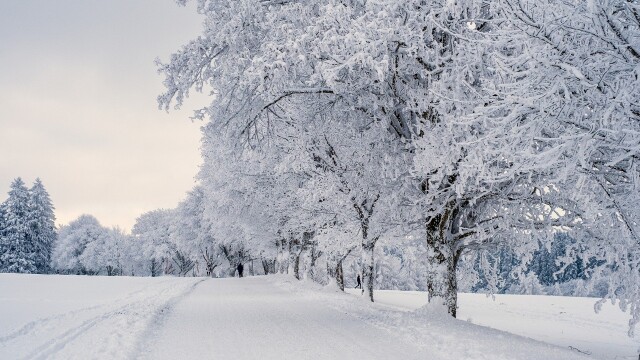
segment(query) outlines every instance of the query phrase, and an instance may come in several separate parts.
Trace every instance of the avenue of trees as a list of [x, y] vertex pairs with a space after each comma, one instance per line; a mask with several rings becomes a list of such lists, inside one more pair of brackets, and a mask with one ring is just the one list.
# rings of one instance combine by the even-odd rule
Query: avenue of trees
[[[380, 245], [410, 251], [419, 239], [419, 265], [432, 301], [442, 302], [455, 317], [458, 265], [499, 247], [508, 248], [526, 265], [541, 245], [548, 249], [557, 232], [567, 233], [576, 241], [565, 244], [566, 257], [609, 264], [593, 268], [592, 277], [607, 280], [606, 299], [616, 299], [633, 314], [632, 326], [640, 317], [640, 238], [638, 234], [638, 152], [640, 148], [640, 6], [635, 0], [593, 0], [579, 3], [559, 0], [365, 1], [354, 0], [290, 1], [248, 0], [198, 0], [198, 11], [205, 17], [203, 33], [158, 65], [167, 90], [158, 97], [161, 108], [180, 107], [191, 91], [211, 92], [212, 104], [195, 112], [195, 118], [207, 120], [203, 132], [200, 184], [177, 209], [190, 246], [199, 254], [222, 248], [231, 263], [250, 258], [275, 259], [275, 270], [307, 268], [315, 277], [321, 269], [340, 282], [344, 258], [357, 253], [367, 298], [374, 300], [376, 254]], [[491, 273], [490, 261], [478, 261], [484, 274]], [[513, 268], [513, 274], [525, 274], [525, 265]]]

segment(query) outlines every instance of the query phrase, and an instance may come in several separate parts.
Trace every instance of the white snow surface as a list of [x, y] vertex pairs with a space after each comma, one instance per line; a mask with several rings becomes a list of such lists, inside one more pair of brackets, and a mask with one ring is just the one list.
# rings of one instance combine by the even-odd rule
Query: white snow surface
[[[567, 359], [637, 359], [637, 339], [620, 338], [626, 329], [626, 318], [610, 308], [600, 315], [591, 316], [594, 299], [506, 296], [497, 297], [495, 302], [482, 296], [461, 294], [460, 317], [474, 322], [454, 319], [440, 315], [439, 309], [424, 307], [424, 292], [377, 292], [378, 303], [372, 304], [359, 297], [286, 276], [266, 276], [237, 279], [100, 277], [0, 274], [0, 359], [354, 359]], [[534, 340], [478, 325], [473, 323], [499, 328], [540, 340]], [[592, 301], [590, 307], [582, 306], [588, 300]], [[591, 353], [586, 355], [574, 349]], [[568, 328], [572, 334], [564, 335]]]
[[[594, 358], [611, 359], [637, 359], [640, 351], [640, 333], [631, 338], [627, 336], [629, 314], [622, 311], [617, 305], [605, 303], [597, 314], [594, 310], [594, 305], [600, 299], [583, 297], [574, 297], [527, 295], [496, 295], [492, 297], [482, 294], [459, 293], [459, 302], [458, 319], [504, 331], [591, 354]], [[427, 301], [427, 292], [382, 290], [376, 292], [376, 301], [379, 305], [383, 304], [395, 309], [406, 311], [413, 311], [425, 305]], [[359, 294], [359, 290], [347, 289], [348, 293]], [[640, 332], [637, 328], [636, 333]]]

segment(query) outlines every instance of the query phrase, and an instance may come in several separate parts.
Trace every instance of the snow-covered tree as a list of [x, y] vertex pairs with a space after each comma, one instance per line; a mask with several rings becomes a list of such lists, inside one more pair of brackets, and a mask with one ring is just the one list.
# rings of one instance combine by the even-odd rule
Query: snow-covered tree
[[213, 257], [220, 253], [217, 249], [218, 245], [209, 224], [204, 219], [205, 203], [206, 201], [204, 192], [200, 186], [196, 186], [193, 190], [189, 192], [184, 200], [179, 203], [175, 211], [175, 217], [172, 230], [172, 235], [176, 243], [177, 251], [174, 255], [174, 261], [185, 275], [197, 263], [203, 263], [205, 270], [210, 276], [214, 274], [209, 271], [215, 262]]
[[132, 243], [132, 239], [121, 230], [117, 228], [107, 229], [103, 228], [101, 233], [94, 240], [87, 243], [85, 249], [79, 257], [79, 261], [84, 269], [91, 273], [98, 274], [103, 274], [110, 276], [125, 275], [126, 270], [131, 267], [130, 249], [129, 245]]
[[90, 215], [82, 215], [67, 225], [60, 227], [58, 234], [58, 239], [54, 247], [52, 257], [52, 266], [58, 271], [73, 274], [91, 274], [96, 272], [96, 269], [87, 267], [83, 260], [83, 255], [88, 245], [103, 237], [108, 230], [101, 225], [96, 218]]
[[9, 193], [9, 197], [4, 204], [5, 220], [2, 240], [3, 244], [1, 247], [3, 251], [0, 255], [0, 272], [30, 273], [34, 273], [38, 272], [36, 256], [36, 249], [30, 241], [29, 235], [30, 231], [30, 226], [28, 218], [30, 211], [29, 205], [30, 199], [29, 192], [21, 178], [17, 178], [12, 182]]
[[126, 234], [120, 229], [103, 227], [96, 218], [90, 215], [82, 215], [60, 229], [52, 257], [52, 263], [55, 270], [63, 273], [83, 275], [95, 275], [102, 274], [110, 276], [123, 275], [148, 275], [150, 272], [148, 260], [142, 255], [146, 249], [131, 236]]
[[573, 228], [572, 237], [577, 240], [570, 248], [574, 256], [591, 257], [617, 266], [620, 275], [609, 277], [609, 299], [619, 299], [623, 308], [629, 307], [633, 315], [632, 328], [640, 319], [640, 243], [638, 233], [638, 198], [637, 183], [640, 176], [636, 164], [640, 140], [640, 90], [640, 76], [637, 69], [640, 64], [640, 19], [637, 4], [632, 1], [610, 0], [598, 0], [575, 4], [558, 1], [543, 3], [535, 1], [508, 1], [502, 2], [509, 20], [524, 33], [520, 43], [526, 44], [527, 50], [517, 61], [505, 64], [507, 68], [526, 75], [524, 86], [511, 88], [507, 97], [521, 100], [508, 105], [511, 111], [540, 119], [540, 127], [545, 129], [537, 139], [544, 156], [541, 161], [552, 159], [559, 164], [555, 177], [566, 185], [562, 190], [572, 199], [563, 208], [569, 208], [579, 216], [581, 226]]
[[37, 271], [41, 273], [48, 273], [50, 269], [51, 256], [53, 245], [56, 239], [55, 218], [53, 206], [48, 193], [44, 187], [40, 179], [36, 179], [32, 187], [29, 192], [30, 197], [29, 202], [29, 212], [28, 217], [29, 227], [28, 240], [34, 248], [35, 260]]
[[[419, 234], [424, 238], [428, 300], [444, 302], [451, 316], [457, 314], [457, 263], [467, 253], [505, 245], [523, 261], [514, 271], [522, 273], [541, 243], [550, 243], [557, 228], [580, 235], [567, 254], [615, 263], [624, 275], [612, 279], [608, 297], [630, 305], [635, 321], [640, 320], [639, 244], [637, 235], [638, 172], [636, 164], [639, 148], [638, 8], [632, 1], [596, 0], [577, 5], [556, 0], [368, 1], [325, 0], [316, 2], [243, 0], [198, 0], [198, 10], [206, 16], [204, 32], [159, 67], [165, 78], [166, 92], [159, 97], [160, 107], [180, 106], [191, 90], [213, 89], [212, 105], [196, 112], [196, 118], [211, 118], [203, 136], [236, 141], [225, 147], [235, 156], [223, 156], [204, 149], [205, 162], [231, 167], [250, 158], [266, 161], [258, 171], [231, 169], [226, 190], [214, 197], [218, 205], [235, 198], [254, 215], [277, 211], [260, 218], [271, 220], [262, 230], [279, 241], [313, 230], [318, 244], [329, 244], [322, 232], [363, 237], [359, 244], [364, 254], [372, 253], [379, 234], [394, 232], [396, 236]], [[261, 182], [280, 187], [269, 194], [291, 193], [287, 197], [263, 196], [245, 185]], [[334, 250], [338, 256], [353, 250], [343, 242]], [[373, 256], [362, 258], [366, 277], [373, 262]], [[249, 235], [259, 233], [249, 222], [241, 222]], [[349, 223], [350, 216], [360, 220], [357, 227]], [[217, 187], [204, 184], [206, 194]], [[384, 221], [372, 220], [379, 213]], [[215, 174], [213, 166], [205, 174]]]
[[3, 201], [0, 205], [0, 269], [3, 269], [2, 255], [6, 252], [8, 248], [8, 244], [5, 238], [6, 217], [7, 215], [6, 209], [6, 205]]
[[156, 276], [168, 274], [172, 274], [173, 265], [171, 259], [175, 255], [176, 249], [175, 241], [172, 237], [172, 233], [177, 215], [177, 210], [171, 210], [159, 209], [142, 214], [137, 219], [135, 224], [132, 229], [133, 241], [139, 244], [138, 246], [142, 249], [141, 256], [141, 260], [147, 262], [148, 270], [151, 276]]

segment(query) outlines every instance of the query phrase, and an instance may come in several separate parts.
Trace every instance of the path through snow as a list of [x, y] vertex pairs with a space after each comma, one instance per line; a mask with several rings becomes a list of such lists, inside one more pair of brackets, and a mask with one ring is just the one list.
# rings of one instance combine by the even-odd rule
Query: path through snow
[[218, 279], [202, 283], [192, 294], [177, 305], [167, 320], [170, 325], [163, 328], [156, 339], [148, 347], [150, 351], [145, 358], [154, 359], [275, 359], [424, 359], [431, 358], [428, 353], [407, 342], [392, 338], [388, 332], [372, 326], [348, 314], [326, 307], [319, 299], [297, 296], [275, 286], [260, 276], [240, 279]]

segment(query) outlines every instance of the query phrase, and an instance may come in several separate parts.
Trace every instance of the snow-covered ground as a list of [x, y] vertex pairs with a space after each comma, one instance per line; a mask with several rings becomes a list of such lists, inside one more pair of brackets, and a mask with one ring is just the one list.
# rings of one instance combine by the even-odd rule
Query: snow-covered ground
[[[638, 341], [626, 337], [626, 317], [611, 306], [599, 315], [592, 315], [593, 299], [545, 297], [499, 296], [495, 302], [482, 296], [462, 294], [460, 314], [462, 321], [439, 316], [428, 308], [410, 311], [423, 305], [425, 294], [414, 292], [378, 292], [378, 303], [371, 304], [356, 296], [348, 295], [307, 282], [299, 282], [287, 276], [253, 277], [238, 279], [95, 277], [0, 274], [0, 359], [83, 359], [94, 358], [117, 359], [139, 358], [158, 359], [409, 359], [625, 359], [637, 359]], [[541, 340], [536, 341], [475, 324], [480, 324]], [[593, 354], [584, 355], [568, 346]]]
[[121, 359], [130, 357], [152, 322], [166, 308], [186, 294], [203, 279], [166, 277], [160, 278], [60, 276], [0, 274], [0, 359], [89, 359], [93, 358], [110, 359]]
[[[497, 329], [590, 354], [595, 358], [610, 359], [637, 359], [640, 348], [640, 337], [639, 333], [633, 338], [627, 337], [629, 314], [621, 311], [619, 307], [608, 303], [604, 304], [600, 312], [595, 314], [594, 305], [598, 299], [579, 297], [522, 295], [497, 295], [493, 298], [482, 294], [460, 293], [458, 318], [472, 323]], [[396, 291], [385, 290], [376, 292], [376, 302], [402, 311], [411, 311], [426, 305], [427, 293], [418, 291]], [[358, 289], [346, 289], [350, 294], [360, 294]]]

